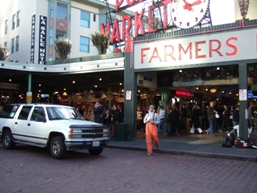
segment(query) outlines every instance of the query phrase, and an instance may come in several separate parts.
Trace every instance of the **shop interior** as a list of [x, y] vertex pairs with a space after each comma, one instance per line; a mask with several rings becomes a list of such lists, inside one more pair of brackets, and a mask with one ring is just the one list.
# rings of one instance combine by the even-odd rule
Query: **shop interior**
[[[137, 120], [142, 118], [140, 112], [143, 108], [147, 108], [150, 104], [154, 104], [157, 108], [161, 103], [166, 106], [167, 103], [187, 104], [190, 110], [192, 104], [200, 104], [204, 103], [208, 104], [209, 101], [216, 101], [221, 104], [227, 103], [231, 108], [240, 102], [238, 97], [239, 88], [238, 84], [239, 80], [238, 65], [232, 65], [230, 66], [220, 66], [200, 68], [180, 69], [151, 72], [137, 73], [138, 78], [137, 99]], [[63, 75], [53, 74], [48, 75], [36, 74], [32, 74], [32, 89], [35, 102], [48, 102], [74, 105], [84, 105], [86, 119], [92, 109], [95, 102], [101, 102], [103, 106], [110, 107], [115, 103], [122, 111], [124, 100], [124, 71], [115, 71], [111, 72], [99, 72], [83, 74], [67, 74]], [[0, 82], [16, 85], [15, 90], [11, 88], [0, 88], [1, 98], [1, 103], [14, 102], [25, 102], [28, 83], [28, 74], [24, 72], [20, 72], [4, 70], [1, 73], [1, 78]], [[256, 102], [257, 96], [257, 64], [248, 65], [248, 100]], [[9, 97], [5, 96], [7, 92]], [[19, 89], [16, 88], [19, 84]]]

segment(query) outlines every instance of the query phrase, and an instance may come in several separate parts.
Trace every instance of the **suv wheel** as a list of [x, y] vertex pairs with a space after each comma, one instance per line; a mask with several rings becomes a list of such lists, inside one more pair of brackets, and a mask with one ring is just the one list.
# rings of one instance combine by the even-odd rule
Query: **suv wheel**
[[100, 155], [102, 153], [103, 149], [103, 148], [99, 149], [90, 149], [88, 150], [91, 155]]
[[10, 130], [8, 130], [4, 132], [3, 135], [2, 141], [3, 145], [4, 148], [7, 149], [13, 149], [15, 147], [16, 143], [12, 141], [14, 140], [13, 139], [12, 134]]
[[55, 136], [57, 137], [52, 138], [50, 145], [50, 150], [51, 156], [55, 159], [62, 159], [64, 156], [66, 152], [66, 148], [64, 142], [63, 137], [59, 136]]

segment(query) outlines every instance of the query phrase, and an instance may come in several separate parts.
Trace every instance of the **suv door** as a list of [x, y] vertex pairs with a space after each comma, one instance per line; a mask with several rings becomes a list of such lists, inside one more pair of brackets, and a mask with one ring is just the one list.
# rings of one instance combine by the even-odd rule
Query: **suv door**
[[28, 119], [30, 112], [32, 108], [32, 106], [30, 106], [24, 105], [21, 109], [18, 115], [14, 121], [14, 125], [12, 133], [15, 140], [23, 141], [27, 141], [26, 130], [26, 129], [28, 125]]
[[28, 122], [26, 134], [27, 136], [27, 140], [30, 142], [36, 143], [38, 145], [43, 146], [41, 145], [46, 145], [47, 141], [46, 125], [46, 116], [44, 108], [41, 106], [35, 106], [32, 111], [30, 119]]

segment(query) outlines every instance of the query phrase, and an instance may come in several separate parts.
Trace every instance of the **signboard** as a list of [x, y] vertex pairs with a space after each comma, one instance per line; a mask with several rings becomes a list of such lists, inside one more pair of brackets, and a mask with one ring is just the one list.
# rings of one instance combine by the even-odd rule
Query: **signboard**
[[34, 15], [36, 14], [32, 15], [31, 26], [31, 46], [30, 51], [31, 49], [30, 54], [30, 63], [34, 63], [35, 49], [35, 35], [36, 19], [36, 15]]
[[45, 64], [46, 60], [46, 44], [47, 38], [46, 40], [47, 36], [47, 17], [45, 16], [40, 15], [39, 26], [39, 48], [38, 63], [41, 64]]
[[247, 90], [245, 89], [239, 89], [239, 101], [247, 101]]
[[138, 43], [134, 45], [134, 68], [137, 69], [151, 68], [170, 67], [174, 67], [183, 65], [202, 64], [218, 62], [257, 59], [257, 33], [256, 29], [243, 29], [243, 30], [223, 32], [217, 32], [217, 33], [177, 38], [170, 37], [167, 39], [163, 39], [159, 41], [148, 42]]
[[132, 94], [130, 90], [129, 90], [127, 91], [126, 92], [126, 100], [131, 100], [131, 94]]
[[31, 103], [32, 101], [32, 92], [27, 92], [26, 96], [27, 94], [26, 102]]

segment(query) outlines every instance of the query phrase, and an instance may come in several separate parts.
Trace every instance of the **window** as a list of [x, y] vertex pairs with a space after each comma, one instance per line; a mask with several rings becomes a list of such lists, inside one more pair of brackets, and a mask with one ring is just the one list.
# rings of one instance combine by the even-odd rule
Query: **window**
[[57, 3], [57, 17], [58, 19], [67, 20], [68, 16], [67, 18], [67, 14], [68, 8], [67, 10], [67, 5], [59, 3]]
[[11, 43], [11, 54], [15, 53], [14, 52], [14, 38], [12, 38]]
[[53, 29], [49, 30], [49, 44], [52, 45], [54, 44], [53, 39], [53, 30], [51, 30]]
[[12, 30], [16, 29], [15, 28], [16, 17], [15, 13], [12, 17]]
[[44, 110], [43, 107], [35, 107], [31, 117], [31, 120], [36, 121], [37, 121], [37, 119], [41, 118], [45, 118]]
[[89, 38], [81, 36], [80, 37], [80, 51], [83, 52], [89, 53]]
[[19, 51], [19, 36], [16, 36], [16, 52]]
[[96, 14], [94, 14], [93, 17], [93, 21], [96, 22]]
[[16, 27], [19, 27], [20, 25], [20, 11], [18, 11], [17, 14], [17, 20]]
[[82, 12], [81, 10], [81, 14], [80, 25], [83, 27], [89, 28], [90, 26], [90, 14], [85, 12]]
[[8, 20], [6, 20], [5, 23], [5, 34], [9, 33], [8, 32]]
[[25, 120], [27, 120], [29, 113], [32, 107], [33, 106], [24, 106], [21, 111], [18, 117], [18, 119]]
[[7, 42], [4, 42], [4, 48], [8, 49], [7, 48]]
[[54, 2], [50, 2], [50, 17], [53, 18], [54, 16]]

